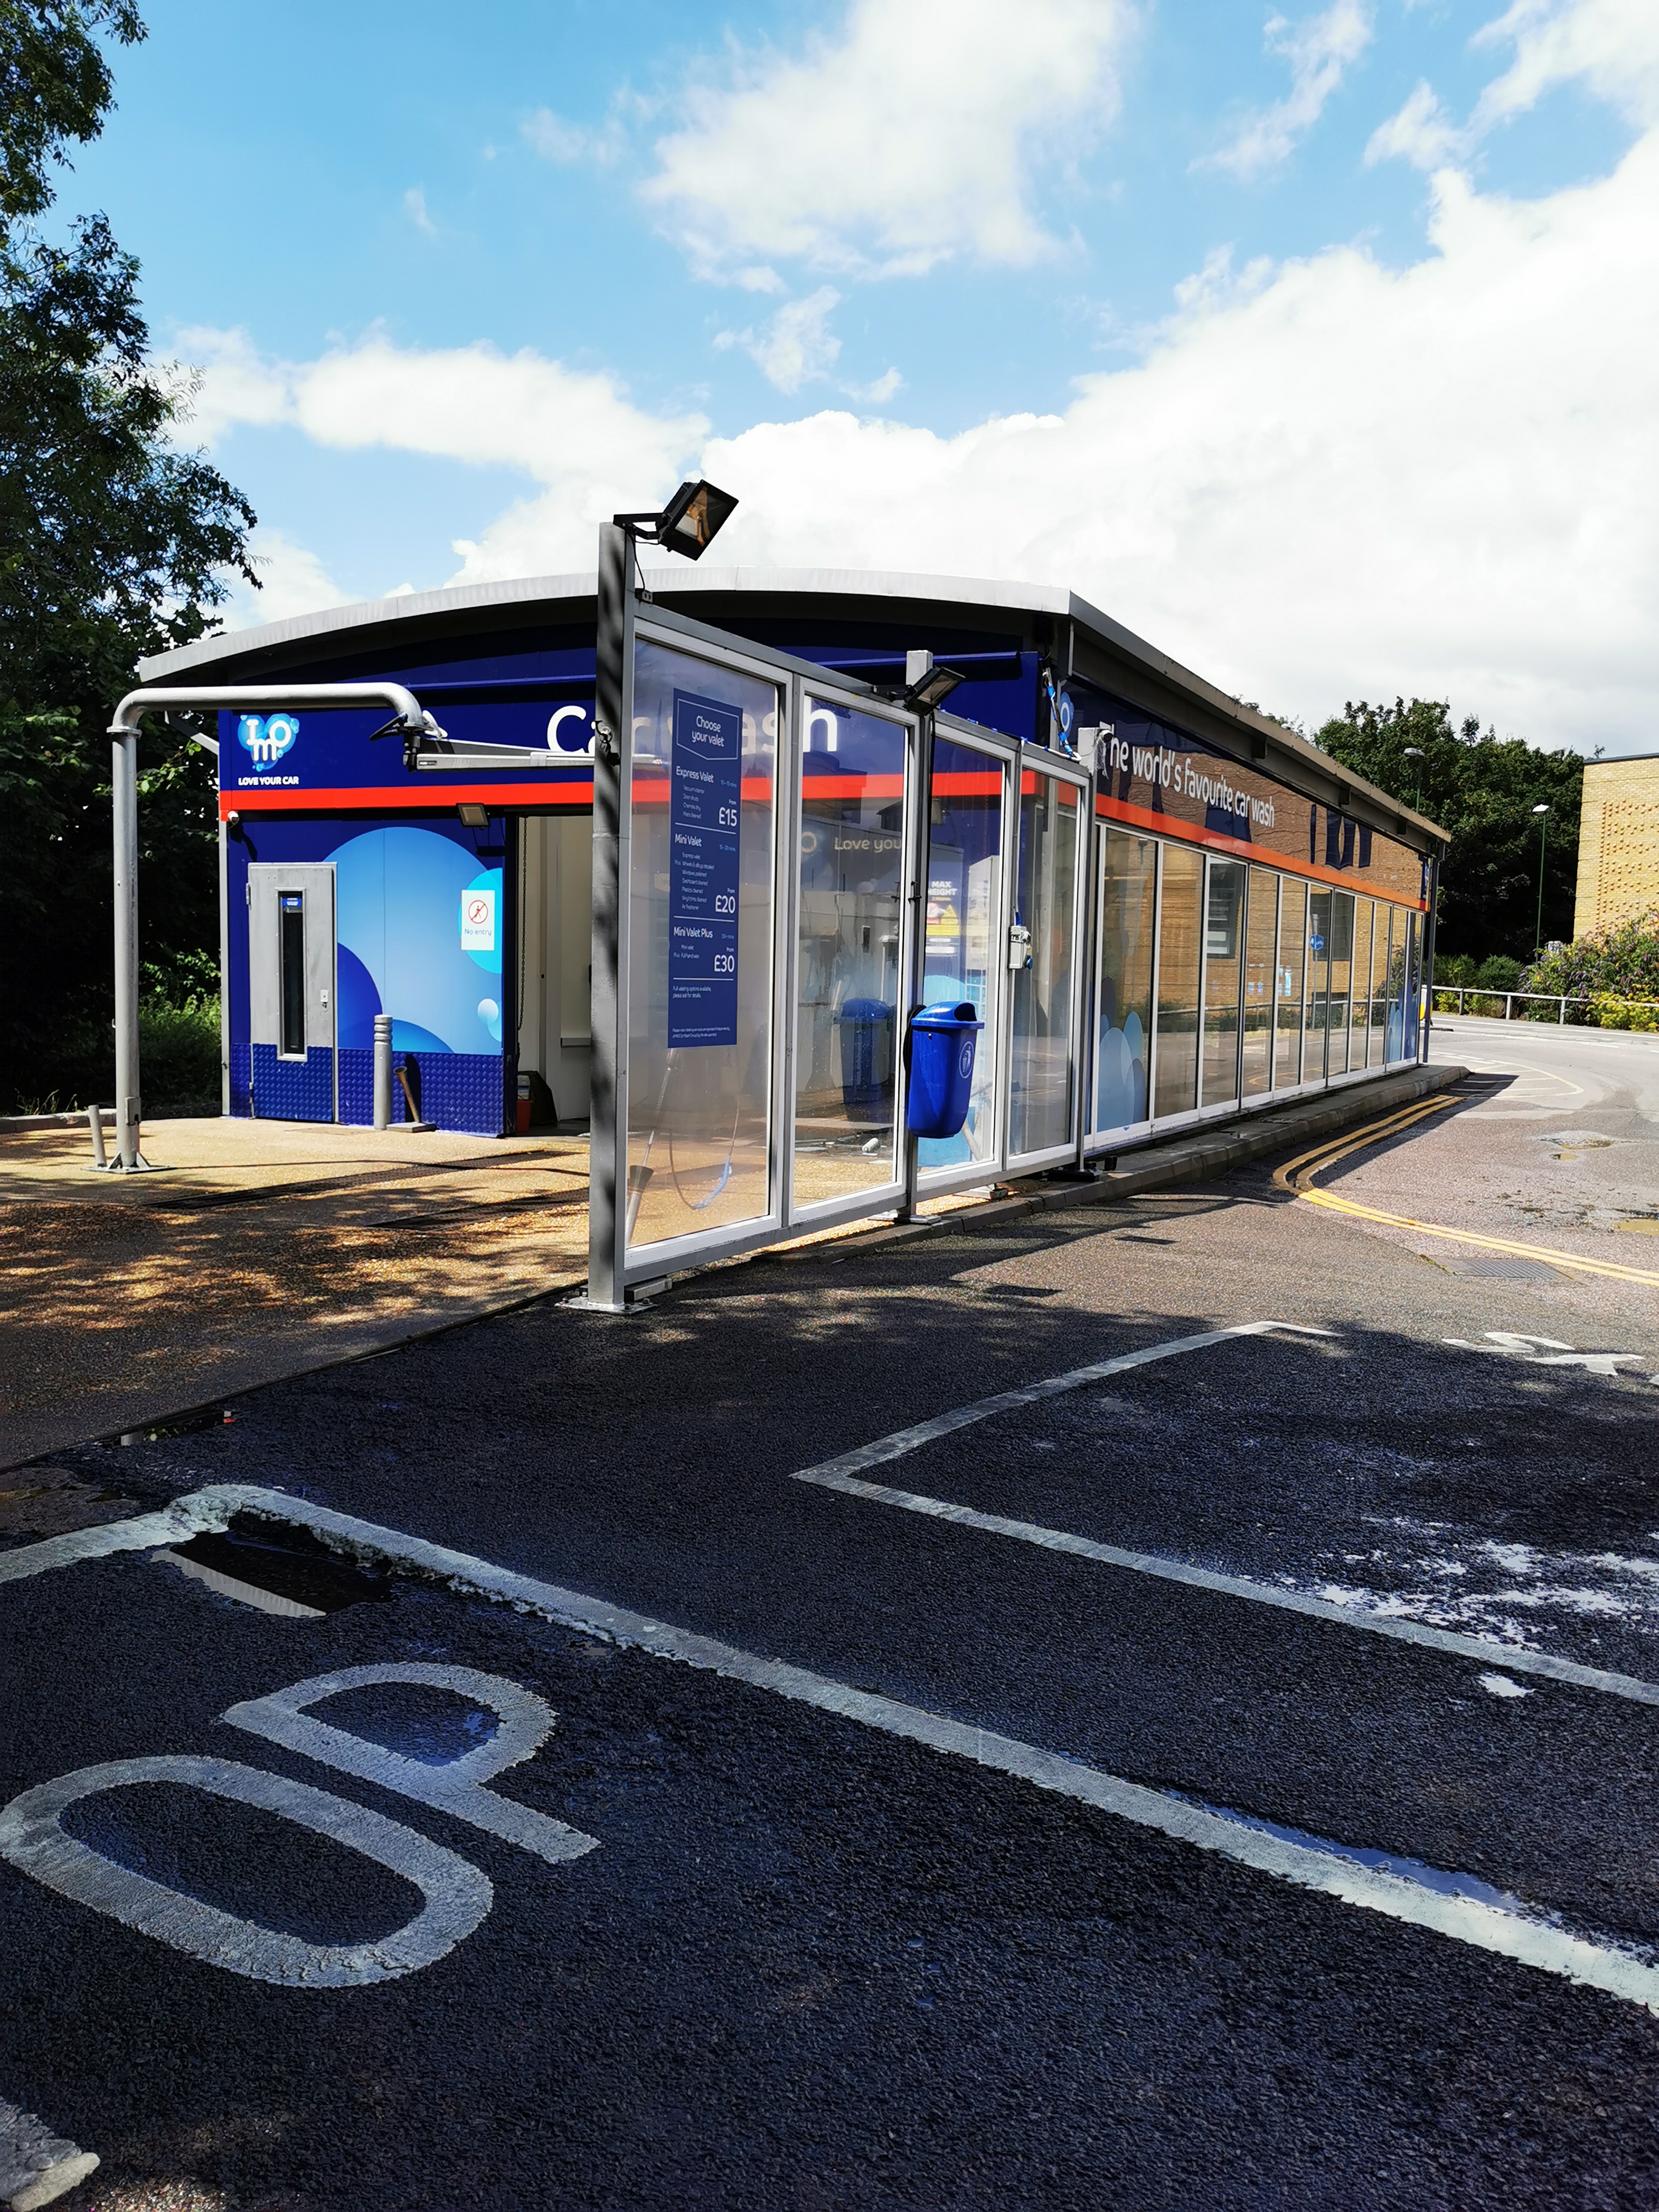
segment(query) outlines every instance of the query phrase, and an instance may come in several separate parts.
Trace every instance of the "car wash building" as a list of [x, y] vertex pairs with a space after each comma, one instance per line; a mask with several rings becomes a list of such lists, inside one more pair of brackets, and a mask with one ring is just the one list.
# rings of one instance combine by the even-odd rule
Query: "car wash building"
[[[415, 694], [430, 724], [420, 738], [384, 727], [384, 710], [220, 714], [224, 1110], [275, 1121], [370, 1121], [376, 1016], [391, 1017], [398, 1117], [486, 1135], [586, 1119], [615, 1116], [620, 1268], [635, 1284], [679, 1263], [1024, 1172], [1085, 1164], [1157, 1135], [1375, 1075], [1425, 1050], [1420, 981], [1441, 831], [1286, 729], [1224, 695], [1067, 591], [897, 575], [676, 569], [629, 592], [618, 732], [596, 714], [596, 581], [590, 574], [407, 595], [210, 639], [143, 665], [144, 684], [268, 686], [393, 678]], [[965, 1120], [952, 1135], [906, 1137], [911, 1017], [926, 1006], [963, 1009], [979, 1026]], [[594, 886], [606, 869], [616, 890], [596, 994]], [[596, 744], [603, 795], [595, 842]]]

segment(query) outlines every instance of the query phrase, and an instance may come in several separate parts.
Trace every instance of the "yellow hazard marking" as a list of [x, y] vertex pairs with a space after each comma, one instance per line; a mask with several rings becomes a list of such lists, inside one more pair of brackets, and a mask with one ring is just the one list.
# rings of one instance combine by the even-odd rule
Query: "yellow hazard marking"
[[1644, 1270], [1479, 1233], [1457, 1230], [1381, 1210], [1312, 1187], [1312, 1179], [1354, 1152], [1379, 1142], [1462, 1100], [1450, 1094], [1420, 1102], [1359, 1131], [1309, 1151], [1274, 1170], [1273, 1182], [1299, 1200], [1361, 1220], [1510, 1256], [1544, 1263], [1553, 1267], [1659, 1287], [1659, 1272]]

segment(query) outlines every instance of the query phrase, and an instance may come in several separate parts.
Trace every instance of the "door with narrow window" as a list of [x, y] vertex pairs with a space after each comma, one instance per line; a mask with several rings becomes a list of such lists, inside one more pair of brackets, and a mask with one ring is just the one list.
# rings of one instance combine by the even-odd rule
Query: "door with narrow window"
[[331, 863], [254, 863], [248, 871], [252, 1111], [260, 1118], [331, 1122], [337, 1115], [335, 868]]

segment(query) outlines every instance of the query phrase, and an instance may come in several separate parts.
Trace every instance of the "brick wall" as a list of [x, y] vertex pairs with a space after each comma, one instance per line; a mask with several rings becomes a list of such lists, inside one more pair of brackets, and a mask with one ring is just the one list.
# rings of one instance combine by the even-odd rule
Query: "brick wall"
[[1659, 756], [1588, 763], [1584, 772], [1574, 929], [1575, 939], [1598, 933], [1659, 905]]

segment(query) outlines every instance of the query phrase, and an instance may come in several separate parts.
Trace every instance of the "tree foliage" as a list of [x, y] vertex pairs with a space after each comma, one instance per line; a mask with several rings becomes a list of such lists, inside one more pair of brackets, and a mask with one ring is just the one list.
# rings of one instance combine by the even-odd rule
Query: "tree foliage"
[[[1392, 707], [1352, 702], [1316, 734], [1316, 743], [1346, 767], [1445, 828], [1451, 840], [1441, 864], [1437, 953], [1482, 960], [1497, 954], [1525, 962], [1534, 956], [1539, 895], [1540, 818], [1545, 821], [1542, 940], [1570, 939], [1572, 932], [1583, 758], [1575, 752], [1542, 752], [1518, 739], [1500, 740], [1473, 715], [1454, 727], [1446, 702], [1401, 698]], [[1422, 759], [1407, 758], [1407, 747], [1419, 748]], [[1543, 818], [1532, 811], [1540, 804], [1550, 809]]]
[[[52, 165], [99, 131], [112, 94], [100, 35], [129, 44], [143, 34], [132, 0], [0, 0], [0, 1109], [20, 1091], [54, 1088], [53, 1058], [107, 1023], [111, 982], [109, 714], [143, 656], [191, 641], [212, 626], [231, 571], [255, 581], [246, 550], [253, 511], [204, 458], [178, 442], [188, 414], [189, 385], [150, 359], [134, 258], [120, 251], [102, 215], [80, 219], [64, 242], [50, 242], [28, 226], [52, 201]], [[202, 950], [216, 943], [214, 779], [209, 757], [179, 738], [148, 733], [141, 742], [142, 930], [144, 957], [161, 981], [197, 971]]]

